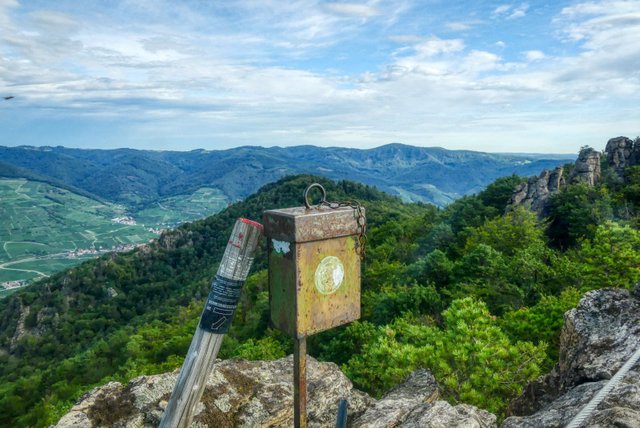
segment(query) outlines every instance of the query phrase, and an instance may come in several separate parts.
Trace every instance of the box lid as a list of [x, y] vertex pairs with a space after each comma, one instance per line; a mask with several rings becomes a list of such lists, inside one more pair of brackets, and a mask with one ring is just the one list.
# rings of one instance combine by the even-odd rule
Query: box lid
[[[271, 210], [265, 211], [263, 215], [264, 235], [269, 238], [290, 242], [304, 242], [335, 238], [345, 236], [355, 235], [359, 233], [358, 218], [358, 210], [351, 207], [345, 207], [333, 208], [321, 205], [309, 208], [299, 207]], [[362, 208], [363, 216], [366, 210]]]

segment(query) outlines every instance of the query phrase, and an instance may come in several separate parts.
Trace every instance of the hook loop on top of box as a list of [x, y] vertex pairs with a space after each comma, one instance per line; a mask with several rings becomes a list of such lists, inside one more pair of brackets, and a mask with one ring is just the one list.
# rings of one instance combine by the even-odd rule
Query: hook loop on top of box
[[309, 203], [308, 196], [309, 193], [312, 188], [317, 187], [321, 191], [322, 195], [320, 202], [315, 206], [325, 204], [327, 203], [326, 196], [326, 191], [322, 185], [318, 183], [311, 183], [305, 190], [303, 195], [304, 199], [304, 202], [307, 209], [311, 209], [313, 206]]

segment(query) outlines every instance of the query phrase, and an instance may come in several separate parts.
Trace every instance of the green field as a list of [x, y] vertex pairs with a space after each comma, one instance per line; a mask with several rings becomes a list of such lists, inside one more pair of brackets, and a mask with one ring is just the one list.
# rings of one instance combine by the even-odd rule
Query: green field
[[44, 183], [19, 179], [0, 179], [0, 272], [0, 282], [37, 279], [78, 263], [89, 255], [73, 256], [69, 253], [75, 250], [107, 250], [119, 245], [141, 243], [156, 236], [141, 225], [127, 225], [115, 223], [111, 219], [125, 215], [125, 207], [102, 203]]
[[[143, 210], [129, 214], [124, 206], [100, 202], [48, 184], [24, 179], [0, 179], [0, 284], [11, 281], [30, 281], [42, 278], [108, 251], [129, 248], [133, 245], [143, 243], [157, 236], [157, 231], [214, 214], [226, 207], [228, 200], [218, 189], [202, 188], [191, 194], [167, 198]], [[113, 220], [128, 216], [133, 217], [137, 224], [129, 225]], [[0, 288], [0, 299], [8, 293]]]
[[136, 212], [132, 215], [139, 223], [149, 227], [161, 227], [163, 228], [174, 227], [185, 222], [200, 219], [214, 214], [220, 211], [226, 207], [228, 203], [228, 198], [218, 189], [204, 187], [189, 195], [181, 195], [163, 199], [154, 203], [153, 205], [142, 210]]

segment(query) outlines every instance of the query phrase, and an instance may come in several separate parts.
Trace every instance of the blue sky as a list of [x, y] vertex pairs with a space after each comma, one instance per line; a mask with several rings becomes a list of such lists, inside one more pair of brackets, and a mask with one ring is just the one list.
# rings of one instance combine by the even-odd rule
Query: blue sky
[[42, 145], [96, 148], [131, 147], [145, 149], [223, 149], [241, 145], [284, 146], [306, 144], [368, 148], [394, 142], [416, 145], [498, 152], [541, 152], [576, 153], [583, 144], [602, 149], [609, 137], [640, 135], [640, 1], [532, 1], [526, 2], [397, 0], [357, 2], [321, 1], [182, 1], [142, 0], [76, 1], [0, 0], [0, 96], [15, 96], [9, 100], [0, 99], [0, 145]]

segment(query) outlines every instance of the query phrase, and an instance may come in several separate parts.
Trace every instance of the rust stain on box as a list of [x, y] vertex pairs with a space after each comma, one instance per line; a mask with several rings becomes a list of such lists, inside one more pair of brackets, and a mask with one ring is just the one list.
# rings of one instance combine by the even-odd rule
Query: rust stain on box
[[358, 227], [356, 209], [349, 207], [333, 208], [323, 207], [314, 207], [310, 209], [300, 207], [278, 210], [266, 211], [263, 218], [268, 245], [271, 320], [276, 327], [294, 337], [300, 338], [353, 321], [360, 317], [360, 258], [356, 250]]

